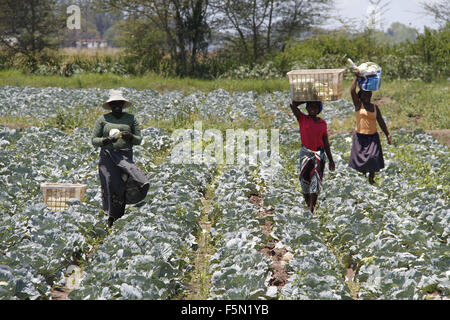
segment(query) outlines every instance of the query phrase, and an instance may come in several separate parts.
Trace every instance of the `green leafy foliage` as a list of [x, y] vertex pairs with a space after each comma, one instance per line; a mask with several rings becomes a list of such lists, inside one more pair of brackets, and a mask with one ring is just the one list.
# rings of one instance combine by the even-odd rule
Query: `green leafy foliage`
[[[277, 68], [283, 73], [298, 68], [312, 69], [317, 68], [327, 68], [348, 67], [347, 60], [349, 58], [358, 63], [372, 61], [383, 67], [383, 76], [387, 79], [420, 79], [428, 82], [434, 79], [447, 79], [450, 75], [448, 63], [449, 47], [449, 25], [438, 30], [426, 29], [424, 33], [419, 35], [414, 43], [409, 41], [390, 46], [382, 43], [377, 45], [367, 39], [371, 36], [367, 34], [358, 34], [350, 37], [342, 34], [323, 35], [296, 43], [291, 43], [284, 52], [277, 55], [273, 60]], [[351, 77], [352, 73], [347, 71], [347, 77]]]
[[236, 166], [232, 166], [224, 171], [215, 182], [214, 210], [211, 214], [215, 222], [213, 226], [212, 233], [217, 248], [210, 260], [210, 265], [212, 287], [210, 291], [212, 299], [257, 299], [264, 296], [267, 290], [270, 260], [258, 250], [262, 242], [262, 233], [257, 219], [258, 209], [256, 205], [249, 202], [250, 195], [258, 193], [258, 187], [252, 176], [252, 172], [258, 168]]
[[[195, 236], [201, 232], [200, 219], [205, 195], [211, 196], [209, 219], [213, 222], [211, 232], [214, 251], [210, 258], [211, 285], [209, 299], [268, 299], [271, 260], [260, 252], [265, 238], [261, 231], [260, 211], [271, 212], [272, 231], [269, 237], [293, 255], [286, 266], [289, 276], [286, 286], [269, 296], [287, 299], [426, 299], [432, 293], [440, 297], [449, 297], [449, 259], [448, 148], [422, 131], [393, 133], [393, 145], [383, 144], [386, 168], [377, 175], [377, 185], [369, 185], [366, 178], [347, 167], [351, 146], [351, 135], [343, 134], [330, 136], [331, 148], [336, 165], [336, 172], [325, 171], [324, 187], [315, 216], [305, 209], [298, 181], [299, 134], [294, 120], [288, 109], [289, 94], [280, 92], [262, 94], [216, 90], [208, 93], [196, 92], [186, 95], [179, 91], [161, 93], [151, 90], [125, 89], [127, 97], [135, 103], [132, 110], [141, 122], [196, 118], [215, 124], [230, 124], [246, 117], [256, 125], [264, 119], [271, 119], [270, 125], [280, 129], [280, 164], [272, 167], [266, 159], [256, 165], [172, 164], [168, 154], [175, 143], [167, 130], [155, 127], [143, 127], [143, 144], [135, 147], [135, 161], [144, 168], [150, 183], [149, 194], [142, 203], [127, 208], [126, 215], [114, 223], [112, 231], [106, 231], [97, 172], [98, 153], [91, 145], [89, 124], [64, 132], [52, 126], [30, 127], [22, 130], [0, 127], [0, 184], [5, 187], [0, 192], [0, 299], [50, 299], [52, 287], [63, 285], [68, 266], [75, 264], [82, 268], [83, 277], [79, 288], [70, 293], [70, 299], [169, 299], [181, 297], [188, 290], [187, 279], [193, 268], [193, 256], [198, 245]], [[0, 90], [0, 111], [5, 114], [24, 114], [44, 121], [55, 116], [62, 105], [66, 106], [65, 114], [75, 115], [82, 104], [90, 114], [107, 96], [107, 91], [98, 89], [23, 88], [5, 87]], [[51, 212], [43, 205], [39, 184], [45, 182], [84, 182], [88, 187], [83, 201], [71, 200], [67, 211]], [[343, 100], [325, 103], [322, 115], [327, 122], [345, 120], [352, 113], [351, 102]], [[352, 267], [360, 291], [351, 293], [344, 277], [346, 269]], [[249, 202], [250, 195], [258, 195], [262, 200], [259, 206]]]

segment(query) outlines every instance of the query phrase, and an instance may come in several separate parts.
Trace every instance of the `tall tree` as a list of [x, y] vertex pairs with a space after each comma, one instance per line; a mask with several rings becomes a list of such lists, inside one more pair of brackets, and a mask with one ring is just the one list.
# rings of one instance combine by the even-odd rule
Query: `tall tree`
[[227, 40], [242, 48], [243, 55], [251, 57], [252, 62], [257, 62], [259, 58], [275, 47], [280, 47], [285, 42], [297, 34], [323, 22], [327, 19], [329, 10], [334, 0], [287, 0], [283, 1], [277, 0], [212, 0], [212, 6], [217, 9], [218, 13], [216, 16], [219, 23], [228, 34]]
[[[177, 64], [177, 73], [182, 76], [190, 75], [194, 73], [197, 66], [199, 54], [205, 51], [207, 48], [210, 29], [206, 21], [209, 5], [209, 0], [156, 0], [152, 1], [140, 0], [112, 0], [105, 2], [106, 7], [123, 11], [127, 16], [130, 21], [138, 19], [142, 22], [143, 18], [149, 21], [154, 28], [157, 28], [164, 33], [168, 51]], [[156, 30], [148, 29], [149, 34]], [[160, 50], [160, 48], [155, 48], [155, 50]]]
[[58, 31], [62, 29], [65, 21], [65, 17], [62, 13], [58, 0], [2, 0], [0, 3], [0, 43], [13, 53], [21, 53], [31, 58], [36, 56], [42, 49], [56, 47], [58, 43]]
[[281, 1], [277, 7], [277, 18], [274, 30], [278, 44], [282, 44], [286, 41], [291, 39], [297, 35], [309, 30], [313, 27], [318, 26], [325, 23], [330, 16], [330, 12], [334, 4], [333, 0], [317, 0], [313, 1], [307, 0], [294, 0], [292, 1]]
[[375, 49], [379, 44], [379, 40], [376, 33], [382, 31], [383, 19], [384, 14], [389, 10], [390, 0], [369, 0], [369, 4], [367, 14], [364, 18], [364, 25], [365, 23], [364, 33], [367, 40], [368, 47], [371, 48], [367, 51], [370, 59], [375, 53]]
[[403, 24], [398, 22], [395, 22], [391, 24], [391, 26], [387, 29], [386, 34], [386, 36], [392, 44], [393, 43], [399, 43], [409, 40], [407, 41], [413, 42], [416, 40], [418, 33], [416, 29], [407, 26]]
[[422, 1], [421, 4], [427, 13], [435, 17], [436, 22], [440, 24], [440, 25], [444, 25], [450, 23], [450, 0], [439, 0], [435, 1]]
[[[235, 42], [236, 46], [241, 46], [244, 56], [252, 56], [254, 61], [258, 59], [263, 49], [263, 32], [271, 27], [275, 0], [219, 0], [213, 2], [213, 6], [218, 10], [218, 25], [220, 25], [229, 33], [228, 41]], [[266, 23], [271, 25], [266, 27]]]

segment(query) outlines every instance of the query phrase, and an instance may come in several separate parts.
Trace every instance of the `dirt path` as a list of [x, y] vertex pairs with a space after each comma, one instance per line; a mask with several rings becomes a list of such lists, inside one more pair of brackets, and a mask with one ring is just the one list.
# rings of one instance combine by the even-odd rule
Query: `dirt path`
[[273, 261], [270, 267], [272, 272], [272, 276], [269, 282], [269, 286], [276, 286], [280, 290], [287, 282], [290, 276], [287, 271], [286, 265], [293, 256], [293, 255], [284, 248], [276, 248], [276, 242], [270, 238], [270, 235], [273, 231], [273, 211], [269, 210], [265, 210], [262, 206], [262, 197], [259, 195], [250, 195], [249, 201], [259, 207], [259, 211], [258, 218], [264, 220], [261, 229], [267, 240], [264, 246], [261, 250], [262, 253]]
[[33, 126], [29, 124], [14, 124], [4, 123], [0, 123], [0, 126], [4, 126], [12, 130], [12, 129], [16, 129], [20, 131], [22, 131], [28, 128]]
[[51, 296], [52, 300], [70, 300], [68, 297], [70, 291], [72, 291], [65, 286], [64, 287], [60, 287], [54, 288], [51, 290]]
[[427, 130], [426, 132], [431, 135], [437, 140], [441, 143], [447, 145], [449, 148], [450, 146], [450, 129], [444, 129], [440, 130]]
[[53, 287], [51, 290], [50, 295], [52, 300], [70, 300], [68, 296], [73, 289], [78, 288], [78, 284], [73, 283], [70, 282], [75, 280], [74, 279], [66, 274], [65, 279], [65, 284], [62, 286]]

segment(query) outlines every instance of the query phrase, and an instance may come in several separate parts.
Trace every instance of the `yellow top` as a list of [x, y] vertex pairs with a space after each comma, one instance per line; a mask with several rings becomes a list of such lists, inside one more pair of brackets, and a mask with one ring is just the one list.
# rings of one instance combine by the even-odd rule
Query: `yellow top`
[[377, 131], [377, 122], [376, 118], [377, 114], [375, 105], [374, 108], [375, 108], [373, 112], [370, 112], [365, 109], [363, 105], [362, 104], [359, 110], [355, 112], [356, 116], [356, 132], [363, 134], [375, 134]]

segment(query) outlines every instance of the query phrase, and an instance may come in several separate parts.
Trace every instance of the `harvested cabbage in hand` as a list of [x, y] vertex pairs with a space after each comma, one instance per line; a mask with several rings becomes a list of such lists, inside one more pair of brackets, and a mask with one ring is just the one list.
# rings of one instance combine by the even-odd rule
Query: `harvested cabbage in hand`
[[120, 130], [116, 129], [111, 129], [109, 132], [109, 136], [111, 137], [118, 138], [120, 137]]

